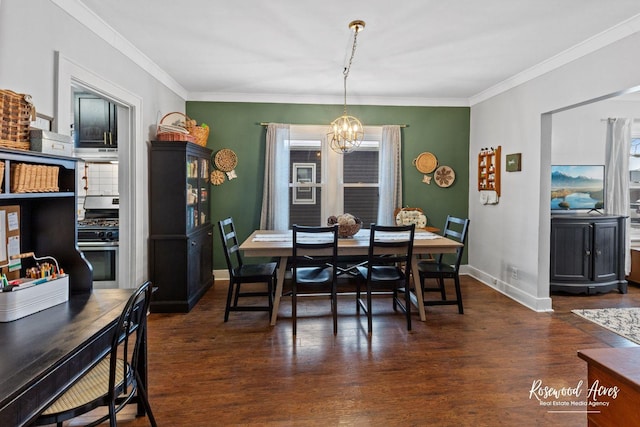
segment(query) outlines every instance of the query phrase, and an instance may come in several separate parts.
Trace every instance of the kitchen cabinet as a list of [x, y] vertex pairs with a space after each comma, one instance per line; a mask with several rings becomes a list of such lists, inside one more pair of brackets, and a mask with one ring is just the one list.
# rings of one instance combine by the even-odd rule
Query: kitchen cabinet
[[626, 217], [618, 216], [562, 215], [556, 215], [551, 217], [551, 239], [550, 290], [574, 293], [588, 293], [607, 292], [616, 288], [622, 293], [627, 293], [627, 283], [624, 270], [625, 236], [625, 225]]
[[75, 94], [75, 111], [74, 115], [75, 139], [75, 144], [77, 148], [117, 148], [117, 107], [115, 104], [91, 94], [81, 94]]
[[152, 141], [150, 161], [150, 257], [151, 279], [157, 288], [151, 304], [151, 311], [156, 312], [188, 312], [213, 284], [213, 226], [210, 219], [209, 181], [211, 150], [190, 142], [166, 141]]
[[[69, 291], [74, 294], [92, 292], [92, 268], [77, 247], [77, 196], [76, 185], [78, 172], [76, 159], [32, 152], [4, 149], [0, 149], [0, 158], [2, 173], [2, 183], [0, 193], [0, 206], [19, 206], [19, 224], [20, 252], [34, 252], [37, 257], [52, 256], [58, 261], [59, 265], [69, 276]], [[57, 169], [55, 186], [42, 187], [42, 191], [36, 190], [23, 191], [24, 183], [13, 182], [18, 178], [18, 167], [33, 172], [40, 170], [42, 166]], [[23, 268], [34, 261], [27, 257], [23, 262]], [[34, 181], [42, 182], [40, 178]], [[31, 181], [22, 177], [27, 182]]]

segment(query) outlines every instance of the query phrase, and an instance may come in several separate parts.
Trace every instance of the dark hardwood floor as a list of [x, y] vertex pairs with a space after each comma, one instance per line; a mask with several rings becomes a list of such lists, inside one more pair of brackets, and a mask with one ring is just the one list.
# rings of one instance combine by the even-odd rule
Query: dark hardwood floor
[[[465, 315], [459, 315], [455, 306], [427, 306], [427, 322], [420, 322], [415, 310], [413, 330], [408, 332], [403, 314], [393, 312], [389, 297], [378, 297], [374, 303], [373, 337], [367, 337], [366, 315], [356, 316], [354, 296], [339, 296], [339, 328], [337, 336], [333, 336], [329, 299], [307, 299], [299, 303], [298, 337], [293, 339], [291, 333], [290, 300], [283, 297], [278, 324], [271, 328], [265, 312], [234, 312], [227, 323], [223, 322], [226, 282], [217, 282], [189, 314], [151, 314], [149, 318], [149, 353], [150, 401], [160, 426], [227, 426], [231, 425], [320, 426], [338, 425], [357, 426], [521, 426], [586, 426], [586, 412], [555, 413], [540, 405], [529, 393], [535, 379], [555, 388], [575, 386], [587, 377], [586, 363], [576, 356], [579, 349], [636, 345], [571, 313], [570, 309], [640, 306], [640, 289], [632, 284], [627, 295], [615, 293], [589, 296], [553, 295], [554, 313], [536, 313], [469, 277], [462, 277]], [[119, 418], [119, 425], [133, 427], [149, 425], [146, 418], [135, 419], [128, 408]], [[67, 425], [80, 425], [75, 420]]]

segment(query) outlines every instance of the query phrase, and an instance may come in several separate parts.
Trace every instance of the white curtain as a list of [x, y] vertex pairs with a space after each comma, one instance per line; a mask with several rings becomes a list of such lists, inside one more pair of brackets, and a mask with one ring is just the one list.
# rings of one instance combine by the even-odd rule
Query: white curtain
[[[631, 134], [631, 120], [627, 118], [608, 119], [607, 126], [605, 163], [606, 173], [605, 208], [608, 214], [614, 215], [629, 216], [629, 161]], [[631, 268], [630, 251], [630, 223], [628, 217], [626, 221], [625, 264], [625, 273], [628, 274]]]
[[288, 230], [289, 182], [289, 140], [290, 126], [286, 124], [268, 124], [266, 134], [265, 164], [262, 207], [260, 222], [260, 229], [277, 230]]
[[380, 185], [379, 189], [380, 195], [378, 214], [378, 224], [385, 225], [394, 225], [393, 213], [396, 207], [402, 207], [402, 180], [401, 157], [401, 131], [399, 126], [395, 125], [387, 125], [382, 127], [382, 136], [380, 145], [379, 166], [379, 181]]

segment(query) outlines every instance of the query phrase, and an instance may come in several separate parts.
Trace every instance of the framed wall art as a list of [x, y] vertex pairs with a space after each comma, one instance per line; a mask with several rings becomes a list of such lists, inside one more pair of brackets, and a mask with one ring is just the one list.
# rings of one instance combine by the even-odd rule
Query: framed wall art
[[506, 155], [506, 171], [508, 172], [512, 172], [521, 171], [521, 153], [516, 153], [514, 154], [510, 154]]

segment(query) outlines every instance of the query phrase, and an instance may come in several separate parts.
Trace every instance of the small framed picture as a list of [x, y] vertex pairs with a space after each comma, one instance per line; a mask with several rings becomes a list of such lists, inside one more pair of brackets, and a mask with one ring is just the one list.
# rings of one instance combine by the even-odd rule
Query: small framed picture
[[512, 172], [521, 171], [521, 153], [516, 153], [514, 154], [510, 154], [506, 155], [506, 171], [508, 172]]
[[292, 177], [293, 187], [293, 204], [316, 204], [315, 189], [315, 185], [316, 167], [315, 163], [293, 163]]

